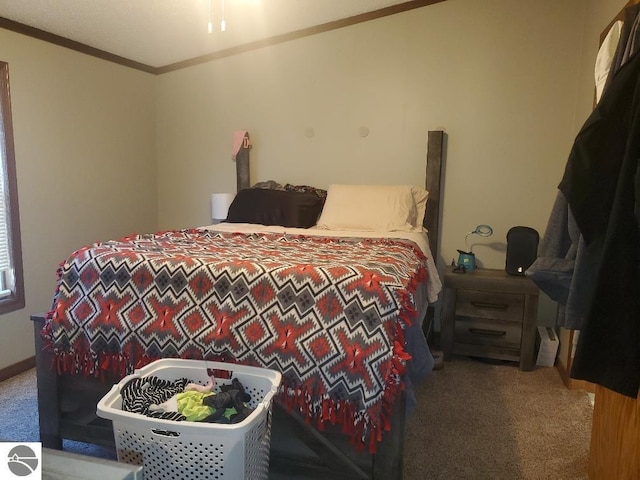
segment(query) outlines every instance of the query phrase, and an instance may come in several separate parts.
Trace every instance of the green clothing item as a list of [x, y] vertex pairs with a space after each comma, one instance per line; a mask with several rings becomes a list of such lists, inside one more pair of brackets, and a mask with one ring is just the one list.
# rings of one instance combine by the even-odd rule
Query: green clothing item
[[200, 421], [206, 418], [210, 415], [214, 413], [214, 409], [208, 406], [203, 404], [203, 398], [214, 394], [210, 393], [204, 393], [193, 391], [187, 391], [176, 395], [178, 410], [181, 414], [185, 416], [187, 421]]

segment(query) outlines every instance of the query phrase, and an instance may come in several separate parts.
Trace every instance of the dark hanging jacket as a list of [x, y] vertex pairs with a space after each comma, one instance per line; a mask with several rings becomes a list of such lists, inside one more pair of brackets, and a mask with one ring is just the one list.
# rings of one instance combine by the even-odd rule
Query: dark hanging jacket
[[586, 317], [580, 336], [570, 376], [601, 385], [624, 395], [637, 398], [640, 381], [640, 173], [638, 168], [640, 157], [640, 56], [636, 53], [616, 72], [595, 109], [585, 123], [575, 140], [559, 187], [568, 203], [590, 255], [597, 266], [591, 298], [584, 300], [588, 303]]

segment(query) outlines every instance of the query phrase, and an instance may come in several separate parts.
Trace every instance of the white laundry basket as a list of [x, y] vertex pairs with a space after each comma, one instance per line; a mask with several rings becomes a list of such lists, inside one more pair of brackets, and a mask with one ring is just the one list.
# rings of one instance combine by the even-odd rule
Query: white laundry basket
[[[227, 363], [178, 359], [160, 359], [136, 371], [116, 384], [98, 403], [97, 415], [112, 421], [119, 461], [143, 466], [144, 480], [205, 480], [268, 479], [272, 400], [280, 384], [281, 374], [274, 370]], [[161, 379], [173, 381], [185, 378], [205, 385], [209, 379], [207, 369], [227, 371], [241, 382], [245, 390], [252, 397], [248, 406], [254, 409], [246, 419], [236, 424], [223, 424], [200, 422], [162, 420], [122, 410], [121, 389], [133, 378], [154, 376]], [[216, 379], [216, 391], [223, 384], [230, 383], [230, 379]]]

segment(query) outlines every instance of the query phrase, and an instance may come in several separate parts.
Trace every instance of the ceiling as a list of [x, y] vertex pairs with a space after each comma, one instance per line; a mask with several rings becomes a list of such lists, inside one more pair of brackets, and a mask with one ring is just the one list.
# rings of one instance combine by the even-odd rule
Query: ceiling
[[[1, 0], [0, 7], [0, 26], [41, 38], [47, 39], [46, 33], [53, 34], [54, 43], [65, 44], [54, 40], [72, 40], [75, 46], [85, 46], [150, 67], [152, 71], [204, 59], [242, 47], [255, 46], [265, 41], [292, 38], [292, 34], [310, 34], [427, 5], [436, 1], [416, 0], [412, 1], [402, 0]], [[223, 33], [220, 27], [223, 8], [226, 29]], [[211, 17], [212, 33], [208, 33], [208, 22]]]

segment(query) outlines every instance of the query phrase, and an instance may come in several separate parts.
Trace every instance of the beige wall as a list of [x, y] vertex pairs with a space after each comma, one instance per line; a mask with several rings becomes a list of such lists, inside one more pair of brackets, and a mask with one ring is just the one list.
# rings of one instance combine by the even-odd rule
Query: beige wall
[[[232, 131], [248, 128], [254, 143], [251, 158], [252, 181], [301, 182], [323, 187], [333, 182], [376, 183], [423, 183], [427, 130], [443, 128], [449, 133], [442, 239], [443, 260], [449, 262], [464, 245], [464, 235], [480, 223], [492, 224], [496, 234], [473, 249], [484, 267], [503, 268], [507, 231], [513, 225], [529, 225], [542, 234], [576, 129], [574, 114], [578, 98], [584, 6], [582, 1], [488, 1], [450, 0], [433, 6], [251, 52], [160, 76], [158, 92], [158, 164], [160, 228], [174, 228], [209, 223], [208, 194], [218, 191], [235, 191], [235, 166], [230, 157]], [[365, 125], [371, 133], [365, 138], [358, 136], [358, 128]], [[315, 129], [314, 138], [305, 138], [305, 128]]]
[[[465, 247], [464, 236], [481, 222], [493, 225], [496, 234], [488, 239], [471, 238], [481, 267], [504, 268], [507, 230], [514, 225], [526, 225], [537, 229], [542, 236], [577, 126], [575, 120], [576, 105], [583, 103], [576, 85], [580, 82], [583, 27], [586, 9], [582, 1], [449, 0], [436, 5], [205, 64], [161, 76], [158, 89], [158, 163], [160, 228], [175, 228], [209, 223], [208, 195], [212, 192], [235, 191], [235, 166], [230, 157], [232, 132], [243, 128], [250, 131], [254, 144], [251, 154], [252, 181], [274, 180], [325, 187], [332, 182], [375, 183], [423, 183], [427, 130], [443, 128], [449, 133], [440, 266], [457, 257], [457, 249]], [[554, 322], [553, 306], [541, 306], [541, 322]], [[365, 139], [357, 134], [363, 125], [371, 132]], [[315, 136], [310, 139], [305, 136], [305, 129], [314, 128]]]
[[29, 319], [30, 314], [49, 310], [54, 291], [57, 265], [72, 251], [88, 243], [142, 231], [150, 231], [157, 227], [156, 167], [155, 162], [155, 77], [0, 29], [0, 59], [9, 63], [25, 282], [26, 306], [23, 310], [0, 316], [0, 369], [34, 355], [33, 327]]
[[[609, 0], [540, 0], [533, 2], [506, 0], [450, 0], [436, 5], [154, 77], [0, 29], [0, 58], [10, 64], [27, 299], [25, 310], [0, 317], [0, 369], [34, 354], [29, 314], [49, 308], [57, 264], [74, 249], [90, 242], [137, 232], [209, 224], [209, 193], [235, 190], [235, 164], [230, 160], [233, 130], [249, 129], [254, 143], [251, 164], [252, 181], [274, 180], [325, 186], [333, 182], [374, 183], [423, 183], [427, 130], [444, 128], [449, 135], [440, 265], [458, 256], [455, 249], [464, 248], [464, 235], [479, 223], [490, 223], [496, 234], [474, 246], [482, 267], [503, 268], [506, 232], [512, 225], [528, 225], [543, 233], [572, 141], [590, 110], [597, 35], [624, 2]], [[554, 321], [548, 303], [539, 316], [542, 322]], [[371, 132], [365, 139], [357, 134], [363, 125]], [[316, 135], [309, 140], [303, 133], [312, 127]]]

